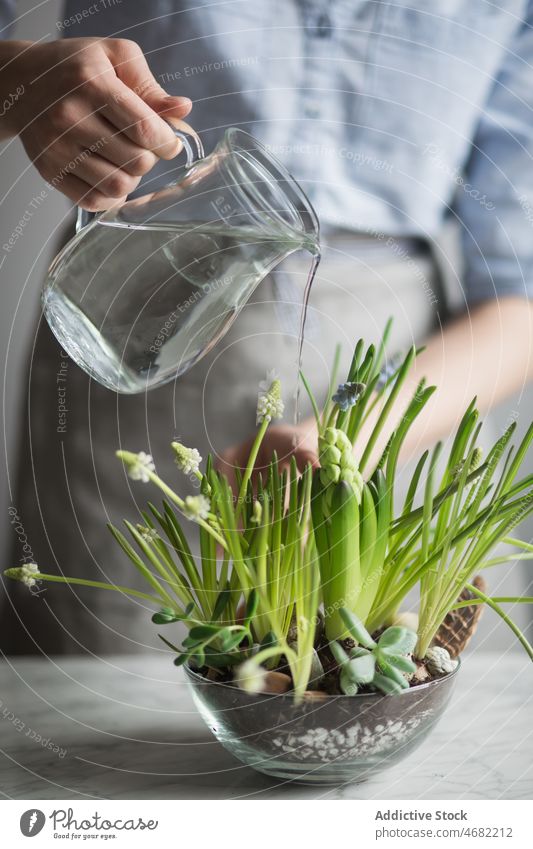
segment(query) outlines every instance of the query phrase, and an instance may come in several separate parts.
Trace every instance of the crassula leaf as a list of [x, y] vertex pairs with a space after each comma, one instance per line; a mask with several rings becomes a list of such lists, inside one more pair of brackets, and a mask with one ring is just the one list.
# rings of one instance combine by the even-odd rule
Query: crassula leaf
[[386, 695], [390, 695], [399, 693], [402, 691], [402, 687], [394, 681], [381, 673], [376, 673], [372, 682], [374, 686]]
[[352, 637], [359, 643], [367, 648], [373, 648], [376, 644], [362, 623], [357, 616], [347, 609], [343, 607], [339, 611], [341, 617]]
[[334, 641], [330, 643], [330, 648], [331, 652], [337, 663], [341, 666], [346, 665], [349, 660], [349, 656], [339, 642]]
[[356, 695], [358, 690], [358, 684], [352, 680], [347, 672], [346, 667], [342, 667], [340, 676], [339, 681], [339, 685], [341, 690], [345, 695], [352, 696]]
[[352, 681], [358, 684], [367, 684], [371, 683], [374, 677], [376, 661], [372, 653], [367, 653], [351, 660], [344, 666], [346, 673]]
[[413, 674], [416, 670], [416, 664], [408, 658], [401, 655], [393, 654], [388, 650], [384, 650], [380, 653], [380, 657], [386, 657], [386, 662], [397, 669], [407, 674]]
[[385, 630], [379, 639], [378, 644], [380, 649], [393, 649], [398, 654], [409, 654], [414, 650], [417, 640], [417, 636], [415, 632], [400, 626], [391, 626]]
[[386, 661], [380, 656], [378, 661], [380, 670], [387, 678], [393, 681], [402, 689], [408, 688], [409, 684], [403, 673], [390, 663]]

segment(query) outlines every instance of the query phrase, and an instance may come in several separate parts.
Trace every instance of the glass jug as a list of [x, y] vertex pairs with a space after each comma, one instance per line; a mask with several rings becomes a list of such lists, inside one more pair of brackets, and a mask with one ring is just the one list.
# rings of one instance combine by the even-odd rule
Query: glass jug
[[309, 200], [285, 168], [253, 137], [237, 128], [229, 129], [212, 153], [205, 157], [199, 138], [185, 125], [191, 136], [173, 127], [182, 142], [188, 159], [176, 183], [97, 215], [87, 224], [88, 213], [79, 212], [77, 233], [52, 262], [43, 293], [44, 315], [62, 347], [76, 363], [101, 384], [119, 393], [136, 393], [161, 385], [188, 371], [224, 335], [261, 280], [285, 257], [302, 248], [318, 256], [318, 220]]

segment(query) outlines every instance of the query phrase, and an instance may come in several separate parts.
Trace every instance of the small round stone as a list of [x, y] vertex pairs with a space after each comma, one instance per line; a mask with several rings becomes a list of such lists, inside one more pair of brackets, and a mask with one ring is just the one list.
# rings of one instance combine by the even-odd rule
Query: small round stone
[[454, 671], [457, 666], [458, 661], [451, 658], [447, 650], [441, 647], [435, 646], [429, 648], [426, 654], [425, 659], [428, 670], [435, 675], [445, 675]]

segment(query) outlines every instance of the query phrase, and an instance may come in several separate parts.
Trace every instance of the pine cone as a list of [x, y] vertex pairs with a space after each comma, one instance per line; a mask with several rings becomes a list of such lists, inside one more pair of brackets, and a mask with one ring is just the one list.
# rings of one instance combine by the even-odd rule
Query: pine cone
[[[432, 644], [446, 649], [452, 658], [456, 658], [464, 649], [475, 632], [478, 622], [483, 610], [483, 604], [472, 604], [449, 612], [440, 627]], [[479, 575], [473, 579], [473, 586], [486, 593], [486, 583], [483, 577]], [[465, 588], [459, 597], [461, 601], [475, 598], [474, 594], [469, 590]]]

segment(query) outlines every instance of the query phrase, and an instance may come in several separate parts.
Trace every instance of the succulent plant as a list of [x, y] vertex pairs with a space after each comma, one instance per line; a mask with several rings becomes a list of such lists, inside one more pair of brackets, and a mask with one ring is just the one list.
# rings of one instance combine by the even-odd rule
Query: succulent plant
[[416, 633], [406, 628], [398, 626], [391, 626], [384, 631], [376, 642], [372, 638], [360, 620], [345, 608], [341, 608], [340, 614], [350, 635], [359, 644], [347, 651], [340, 642], [334, 641], [330, 644], [330, 649], [340, 669], [339, 686], [346, 695], [355, 695], [362, 685], [368, 685], [386, 694], [393, 694], [409, 687], [409, 680], [416, 670], [416, 665], [411, 658], [417, 639]]

